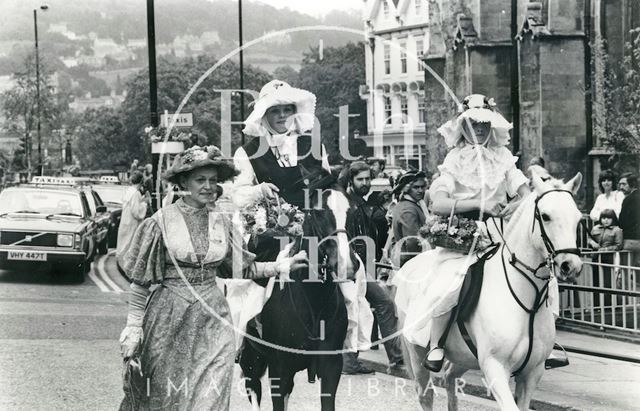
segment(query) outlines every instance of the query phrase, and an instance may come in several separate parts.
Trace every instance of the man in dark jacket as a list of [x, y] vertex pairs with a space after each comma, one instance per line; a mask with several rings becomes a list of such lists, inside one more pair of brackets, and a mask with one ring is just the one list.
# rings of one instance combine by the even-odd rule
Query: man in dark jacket
[[[357, 161], [349, 166], [349, 179], [348, 194], [352, 208], [348, 218], [346, 227], [354, 250], [366, 266], [368, 279], [367, 284], [366, 298], [372, 307], [383, 338], [397, 333], [397, 321], [394, 304], [389, 295], [375, 280], [375, 263], [381, 254], [382, 245], [375, 243], [378, 238], [377, 229], [372, 217], [373, 208], [363, 199], [369, 192], [371, 184], [371, 170], [365, 162]], [[403, 358], [399, 339], [395, 337], [387, 340], [384, 344], [391, 369], [399, 369], [403, 367]], [[344, 353], [343, 358], [343, 374], [364, 374], [374, 372], [358, 362], [357, 353]]]
[[638, 189], [638, 177], [631, 173], [624, 173], [621, 177], [617, 186], [626, 196], [622, 203], [619, 219], [619, 225], [623, 232], [623, 248], [632, 251], [632, 264], [636, 265], [640, 265], [640, 192]]

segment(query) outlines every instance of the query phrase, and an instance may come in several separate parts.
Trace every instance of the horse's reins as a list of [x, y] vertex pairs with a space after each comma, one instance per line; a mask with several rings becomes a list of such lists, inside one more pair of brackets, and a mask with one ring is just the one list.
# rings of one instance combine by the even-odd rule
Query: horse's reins
[[[306, 293], [302, 292], [303, 301], [311, 316], [312, 327], [319, 323], [318, 318], [324, 311], [322, 311], [316, 316], [312, 306], [307, 297]], [[295, 313], [303, 327], [307, 335], [307, 338], [311, 341], [318, 341], [322, 339], [322, 336], [318, 336], [310, 330], [298, 311], [299, 310], [294, 310]], [[326, 262], [326, 255], [323, 260], [322, 264], [318, 265], [319, 270], [323, 277], [325, 281], [328, 271], [328, 265]], [[318, 245], [323, 242], [340, 233], [347, 233], [346, 229], [336, 229], [331, 233], [320, 241]], [[287, 293], [291, 304], [294, 308], [296, 306], [292, 291], [292, 287], [287, 287]], [[339, 309], [339, 305], [336, 303], [336, 309], [331, 318], [335, 318]], [[337, 298], [337, 286], [335, 286], [333, 295]], [[302, 236], [299, 240], [302, 241]]]
[[[536, 220], [540, 227], [542, 239], [548, 254], [544, 262], [537, 267], [533, 268], [526, 264], [515, 255], [508, 245], [500, 229], [496, 226], [497, 231], [502, 239], [504, 245], [500, 254], [506, 281], [509, 289], [514, 299], [517, 303], [529, 316], [528, 329], [529, 339], [527, 353], [523, 362], [517, 370], [512, 373], [512, 376], [519, 374], [527, 365], [533, 350], [533, 344], [534, 324], [535, 316], [543, 304], [547, 302], [549, 295], [548, 287], [551, 276], [547, 277], [541, 277], [537, 275], [538, 270], [546, 266], [554, 273], [555, 264], [554, 259], [558, 254], [565, 253], [580, 255], [580, 250], [577, 248], [556, 249], [544, 228], [543, 220], [538, 207], [539, 200], [547, 194], [551, 192], [565, 192], [573, 196], [573, 192], [563, 189], [554, 189], [546, 192], [537, 197], [535, 201], [534, 216], [532, 227], [532, 232], [534, 231]], [[509, 263], [516, 271], [529, 281], [535, 291], [535, 299], [530, 309], [522, 301], [514, 290], [508, 275], [504, 254], [505, 248], [510, 255]], [[521, 266], [526, 270], [530, 272], [534, 277], [544, 281], [544, 284], [540, 289], [533, 279], [521, 268], [517, 265]]]

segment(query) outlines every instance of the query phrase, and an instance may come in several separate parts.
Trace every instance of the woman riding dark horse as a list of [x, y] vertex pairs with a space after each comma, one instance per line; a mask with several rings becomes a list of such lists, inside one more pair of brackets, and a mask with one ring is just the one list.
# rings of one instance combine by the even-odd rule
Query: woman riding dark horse
[[[291, 87], [283, 81], [273, 80], [263, 87], [252, 112], [245, 122], [244, 134], [255, 137], [236, 151], [233, 164], [241, 171], [230, 190], [234, 203], [242, 207], [261, 200], [279, 197], [305, 212], [304, 236], [320, 239], [333, 237], [317, 246], [306, 241], [297, 241], [293, 248], [307, 249], [310, 254], [318, 253], [322, 261], [310, 261], [310, 272], [299, 272], [291, 277], [301, 280], [320, 272], [331, 272], [347, 281], [304, 282], [287, 284], [283, 288], [275, 287], [261, 314], [258, 327], [248, 327], [248, 333], [253, 336], [260, 336], [259, 328], [263, 330], [262, 340], [282, 346], [281, 351], [270, 346], [267, 358], [271, 376], [277, 374], [290, 379], [298, 370], [310, 367], [310, 377], [315, 375], [313, 356], [300, 356], [306, 347], [315, 352], [325, 346], [339, 352], [344, 347], [354, 350], [370, 342], [360, 336], [370, 336], [369, 331], [359, 331], [359, 325], [366, 330], [359, 308], [361, 302], [366, 305], [364, 297], [366, 287], [363, 269], [356, 271], [358, 264], [349, 249], [347, 234], [343, 231], [349, 203], [342, 192], [330, 189], [333, 185], [326, 153], [319, 139], [311, 136], [314, 123], [315, 97], [311, 92]], [[252, 375], [258, 378], [264, 373], [265, 350], [256, 349], [255, 344], [245, 344], [240, 361], [246, 376]], [[262, 236], [253, 241], [258, 261], [273, 261], [283, 256], [279, 239]], [[326, 328], [333, 334], [321, 340], [318, 336], [320, 324], [334, 320], [339, 322]], [[324, 387], [334, 394], [341, 367], [341, 362], [333, 364], [337, 374], [334, 387]], [[346, 315], [344, 335], [339, 323], [342, 314]], [[302, 350], [293, 357], [290, 349]], [[291, 329], [298, 329], [298, 333], [291, 337]], [[254, 391], [259, 394], [259, 387], [253, 386]], [[326, 370], [317, 369], [318, 376]], [[326, 361], [327, 366], [333, 362]]]

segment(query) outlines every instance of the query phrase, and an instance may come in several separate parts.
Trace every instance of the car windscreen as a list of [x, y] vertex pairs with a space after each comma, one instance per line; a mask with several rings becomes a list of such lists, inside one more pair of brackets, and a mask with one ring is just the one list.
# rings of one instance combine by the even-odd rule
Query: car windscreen
[[8, 213], [43, 214], [52, 214], [73, 215], [84, 216], [81, 200], [79, 194], [74, 192], [52, 191], [33, 189], [19, 189], [17, 190], [6, 190], [0, 193], [0, 215]]
[[96, 193], [97, 192], [101, 199], [106, 203], [110, 203], [123, 204], [123, 198], [126, 187], [117, 187], [97, 186], [92, 187]]

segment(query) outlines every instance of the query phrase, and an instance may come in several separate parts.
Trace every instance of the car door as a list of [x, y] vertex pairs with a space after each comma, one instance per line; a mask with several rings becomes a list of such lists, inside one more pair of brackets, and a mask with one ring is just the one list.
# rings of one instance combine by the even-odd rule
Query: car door
[[85, 213], [85, 217], [88, 221], [88, 225], [82, 237], [82, 250], [87, 253], [87, 260], [91, 261], [95, 253], [97, 244], [97, 238], [98, 228], [96, 223], [92, 214], [88, 199], [84, 192], [80, 191], [79, 193], [83, 206]]
[[110, 214], [107, 210], [106, 206], [98, 194], [93, 190], [88, 190], [87, 194], [87, 198], [92, 209], [97, 227], [97, 235], [98, 243], [101, 244], [106, 238], [108, 234], [110, 223]]

